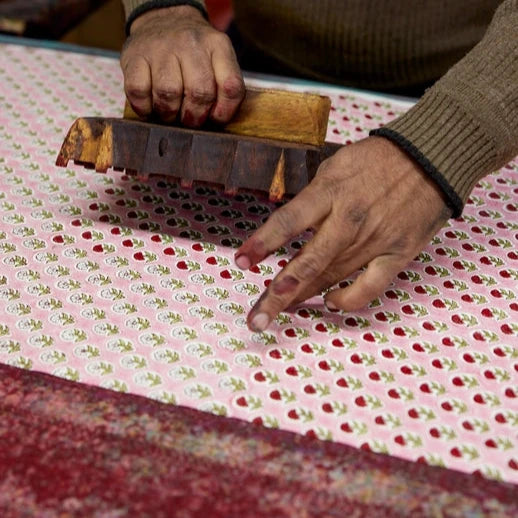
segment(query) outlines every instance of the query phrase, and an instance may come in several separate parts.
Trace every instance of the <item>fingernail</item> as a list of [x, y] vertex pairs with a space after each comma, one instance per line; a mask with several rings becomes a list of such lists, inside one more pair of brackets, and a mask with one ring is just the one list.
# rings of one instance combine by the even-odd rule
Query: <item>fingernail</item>
[[251, 266], [251, 261], [246, 255], [242, 254], [235, 257], [235, 262], [238, 267], [243, 270], [248, 270]]
[[269, 324], [270, 320], [269, 316], [265, 313], [259, 313], [255, 315], [251, 321], [250, 325], [253, 331], [257, 332], [261, 332], [265, 330]]

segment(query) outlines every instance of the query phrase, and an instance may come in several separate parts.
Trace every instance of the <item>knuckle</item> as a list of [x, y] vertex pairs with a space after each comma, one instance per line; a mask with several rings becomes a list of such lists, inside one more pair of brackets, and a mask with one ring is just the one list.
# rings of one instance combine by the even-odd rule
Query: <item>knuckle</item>
[[141, 84], [137, 82], [128, 82], [125, 89], [128, 97], [134, 99], [143, 100], [149, 97], [150, 93], [150, 89], [147, 85]]
[[297, 218], [295, 214], [285, 206], [284, 206], [277, 209], [270, 217], [275, 226], [279, 227], [283, 235], [291, 235], [296, 227]]
[[317, 255], [306, 253], [305, 255], [303, 252], [293, 264], [295, 276], [302, 281], [312, 281], [321, 275], [322, 271], [322, 265], [326, 263]]
[[407, 253], [413, 251], [415, 245], [412, 241], [408, 235], [400, 235], [395, 238], [389, 243], [389, 250], [390, 250], [396, 253]]
[[182, 97], [183, 93], [182, 88], [178, 87], [170, 86], [160, 87], [160, 86], [153, 90], [153, 96], [158, 100], [166, 103], [172, 101], [176, 100]]
[[213, 88], [205, 87], [196, 87], [190, 89], [185, 92], [185, 96], [192, 104], [201, 105], [210, 104], [214, 102], [216, 98], [215, 92]]
[[346, 216], [347, 221], [348, 221], [356, 225], [360, 225], [366, 218], [367, 214], [366, 210], [360, 207], [354, 207], [347, 211]]
[[327, 289], [341, 280], [343, 280], [343, 275], [336, 272], [332, 271], [326, 269], [320, 273], [319, 282], [320, 292]]
[[286, 294], [278, 294], [273, 291], [269, 289], [267, 299], [267, 305], [269, 310], [274, 314], [275, 314], [282, 310], [289, 305], [291, 298]]
[[230, 38], [223, 32], [217, 31], [209, 33], [208, 38], [210, 39], [211, 43], [214, 47], [225, 48], [230, 48], [232, 47]]
[[227, 78], [224, 82], [222, 88], [224, 96], [230, 99], [235, 100], [240, 100], [244, 96], [245, 92], [245, 87], [244, 82], [242, 78], [238, 73]]
[[177, 44], [179, 49], [193, 49], [198, 48], [202, 40], [202, 32], [199, 30], [194, 28], [182, 30], [176, 33], [175, 38]]
[[317, 175], [313, 180], [315, 189], [318, 189], [318, 193], [319, 199], [328, 205], [336, 198], [338, 197], [339, 189], [337, 189], [337, 183], [335, 179], [332, 174], [328, 174], [328, 170], [332, 172], [332, 169], [330, 165], [322, 167], [317, 171]]

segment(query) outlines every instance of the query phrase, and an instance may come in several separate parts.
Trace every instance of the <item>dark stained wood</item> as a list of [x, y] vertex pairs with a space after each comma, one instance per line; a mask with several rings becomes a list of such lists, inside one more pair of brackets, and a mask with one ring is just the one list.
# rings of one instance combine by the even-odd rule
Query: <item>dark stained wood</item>
[[[181, 179], [183, 186], [199, 181], [221, 185], [228, 192], [235, 193], [239, 189], [249, 189], [269, 192], [273, 200], [277, 201], [281, 196], [296, 194], [310, 182], [322, 161], [333, 154], [341, 145], [329, 143], [320, 146], [315, 146], [268, 139], [186, 129], [123, 119], [95, 118], [82, 118], [76, 120], [64, 141], [55, 163], [65, 168], [70, 160], [102, 172], [111, 167], [125, 171], [129, 174], [170, 176]], [[279, 169], [282, 156], [282, 165]]]

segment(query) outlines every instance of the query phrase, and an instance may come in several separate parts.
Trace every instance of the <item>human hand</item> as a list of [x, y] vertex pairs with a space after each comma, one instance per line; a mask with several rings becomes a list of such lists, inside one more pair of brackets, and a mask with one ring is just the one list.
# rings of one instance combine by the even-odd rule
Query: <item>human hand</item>
[[244, 84], [239, 66], [229, 38], [223, 33], [216, 30], [206, 21], [198, 10], [190, 6], [177, 6], [151, 10], [141, 15], [132, 23], [130, 34], [122, 50], [120, 62], [124, 77], [124, 87], [127, 98], [136, 113], [143, 117], [155, 111], [165, 122], [171, 122], [179, 115], [184, 125], [197, 128], [209, 118], [218, 124], [228, 122], [236, 111], [245, 94]]
[[315, 228], [315, 235], [275, 278], [248, 314], [248, 326], [253, 331], [263, 331], [279, 312], [291, 305], [306, 299], [339, 282], [367, 264], [367, 267], [350, 286], [333, 290], [326, 294], [325, 303], [329, 309], [353, 310], [362, 307], [381, 294], [394, 277], [423, 249], [451, 215], [439, 189], [414, 161], [397, 146], [383, 137], [370, 137], [340, 149], [335, 155], [322, 163], [313, 181], [293, 199], [272, 213], [269, 219], [236, 252], [235, 260], [238, 267], [247, 269], [259, 262], [287, 241], [309, 228]]

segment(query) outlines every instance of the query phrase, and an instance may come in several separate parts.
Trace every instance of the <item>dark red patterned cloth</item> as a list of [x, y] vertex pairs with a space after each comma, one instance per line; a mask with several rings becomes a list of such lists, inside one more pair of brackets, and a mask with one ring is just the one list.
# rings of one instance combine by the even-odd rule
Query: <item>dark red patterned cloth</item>
[[0, 516], [4, 518], [25, 517], [183, 517], [255, 517], [439, 517], [518, 517], [518, 487], [361, 450], [181, 407], [174, 407], [145, 398], [72, 382], [48, 375], [0, 365]]

